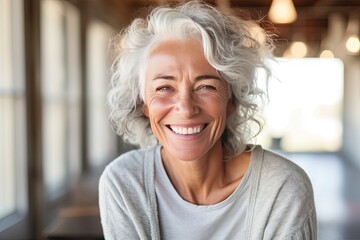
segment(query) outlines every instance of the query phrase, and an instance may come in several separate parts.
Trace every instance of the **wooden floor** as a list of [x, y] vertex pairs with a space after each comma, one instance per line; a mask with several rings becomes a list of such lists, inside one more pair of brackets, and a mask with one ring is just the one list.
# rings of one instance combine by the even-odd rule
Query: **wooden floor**
[[104, 239], [100, 221], [100, 218], [98, 204], [98, 182], [101, 171], [95, 171], [84, 176], [71, 194], [58, 208], [55, 214], [55, 218], [47, 226], [43, 233], [43, 238], [51, 240], [59, 239], [90, 240], [100, 240]]
[[[360, 173], [359, 169], [353, 166], [339, 156], [334, 154], [285, 154], [293, 161], [302, 167], [308, 174], [313, 184], [314, 189], [318, 220], [318, 240], [360, 240]], [[98, 197], [97, 195], [99, 172], [96, 172], [85, 177], [71, 196], [71, 199], [65, 207], [59, 209], [56, 219], [50, 223], [44, 234], [48, 239], [103, 239], [97, 203]]]

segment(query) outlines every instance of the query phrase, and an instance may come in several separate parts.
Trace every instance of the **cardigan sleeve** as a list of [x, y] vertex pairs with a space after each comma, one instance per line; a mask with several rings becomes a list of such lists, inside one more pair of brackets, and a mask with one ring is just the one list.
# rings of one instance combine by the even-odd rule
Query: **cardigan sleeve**
[[99, 202], [101, 221], [104, 236], [106, 240], [131, 239], [139, 239], [137, 232], [129, 214], [119, 193], [120, 192], [116, 192], [116, 188], [110, 187], [111, 183], [107, 175], [103, 174], [99, 182]]
[[103, 172], [100, 178], [99, 187], [99, 202], [101, 222], [103, 229], [104, 235], [107, 240], [117, 239], [124, 239], [131, 240], [135, 239], [148, 240], [154, 240], [159, 239], [159, 230], [157, 216], [157, 210], [154, 183], [154, 162], [155, 156], [160, 157], [160, 146], [156, 146], [152, 148], [135, 150], [123, 154], [108, 165]]
[[317, 239], [317, 232], [316, 213], [313, 195], [313, 191], [309, 181], [303, 174], [292, 173], [287, 179], [277, 190], [273, 192], [273, 195], [269, 194], [268, 196], [273, 196], [272, 201], [270, 200], [268, 205], [270, 210], [265, 227], [264, 238], [267, 239], [303, 240], [313, 240]]
[[316, 229], [317, 223], [315, 210], [310, 213], [310, 216], [306, 220], [301, 227], [284, 239], [291, 240], [312, 240], [317, 239], [317, 227]]
[[264, 159], [259, 177], [258, 189], [255, 200], [255, 212], [253, 222], [253, 230], [252, 239], [275, 240], [273, 239], [286, 240], [313, 240], [317, 239], [317, 228], [316, 213], [313, 190], [310, 180], [307, 175], [300, 167], [286, 159], [268, 152], [264, 154]]
[[150, 190], [146, 178], [153, 170], [151, 167], [153, 161], [151, 157], [154, 153], [155, 148], [147, 150], [141, 150], [131, 151], [124, 154], [110, 163], [105, 169], [100, 178], [99, 185], [99, 200], [100, 214], [104, 235], [107, 240], [117, 239], [122, 239], [131, 240], [136, 239], [149, 240], [154, 238], [157, 229], [153, 219], [156, 213], [152, 211], [154, 207], [149, 199], [149, 194], [155, 194], [155, 192]]

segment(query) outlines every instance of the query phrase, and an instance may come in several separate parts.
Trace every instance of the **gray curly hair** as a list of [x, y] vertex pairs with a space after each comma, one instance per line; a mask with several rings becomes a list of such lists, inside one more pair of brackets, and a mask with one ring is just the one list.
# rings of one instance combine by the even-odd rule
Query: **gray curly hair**
[[[164, 6], [153, 9], [146, 19], [137, 18], [125, 29], [115, 37], [114, 45], [117, 49], [117, 55], [112, 67], [111, 85], [108, 95], [108, 104], [110, 111], [109, 121], [115, 132], [123, 137], [127, 142], [145, 147], [156, 145], [157, 141], [151, 129], [149, 119], [142, 113], [142, 106], [144, 97], [145, 73], [144, 69], [146, 65], [145, 59], [153, 44], [168, 37], [175, 37], [196, 38], [202, 41], [205, 56], [208, 61], [229, 84], [231, 91], [231, 99], [236, 110], [227, 120], [226, 126], [222, 136], [222, 144], [228, 150], [226, 158], [230, 158], [244, 151], [248, 142], [256, 136], [262, 129], [262, 123], [254, 117], [259, 108], [258, 96], [265, 96], [264, 92], [258, 86], [256, 81], [258, 68], [264, 69], [268, 80], [270, 72], [265, 60], [271, 56], [273, 45], [271, 39], [256, 22], [243, 19], [228, 12], [223, 12], [202, 2], [193, 1], [172, 7]], [[260, 30], [259, 36], [263, 37], [263, 41], [259, 41], [257, 37], [252, 34], [252, 29]], [[257, 127], [255, 132], [253, 122]]]

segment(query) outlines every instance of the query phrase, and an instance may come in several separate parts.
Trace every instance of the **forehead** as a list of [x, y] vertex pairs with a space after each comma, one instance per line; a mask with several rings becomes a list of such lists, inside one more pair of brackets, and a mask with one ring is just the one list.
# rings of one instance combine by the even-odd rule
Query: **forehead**
[[197, 39], [189, 38], [191, 39], [168, 39], [157, 42], [150, 49], [146, 59], [147, 71], [158, 70], [164, 68], [179, 68], [212, 70], [216, 71], [208, 62], [204, 55], [204, 50], [202, 45], [201, 40]]
[[192, 38], [174, 38], [168, 37], [170, 38], [161, 38], [154, 42], [151, 47], [148, 56], [158, 53], [165, 52], [179, 52], [180, 50], [184, 50], [188, 48], [196, 49], [197, 50], [203, 52], [203, 49], [202, 44], [200, 39]]

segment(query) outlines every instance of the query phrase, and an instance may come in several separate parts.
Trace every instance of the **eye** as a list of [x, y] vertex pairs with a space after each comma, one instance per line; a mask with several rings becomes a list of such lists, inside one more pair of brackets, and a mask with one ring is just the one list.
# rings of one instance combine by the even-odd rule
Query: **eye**
[[202, 85], [198, 87], [197, 90], [201, 90], [208, 91], [216, 90], [216, 87], [215, 87], [211, 85]]
[[159, 86], [161, 87], [157, 87], [156, 90], [158, 92], [168, 92], [172, 90], [173, 89], [169, 86]]

